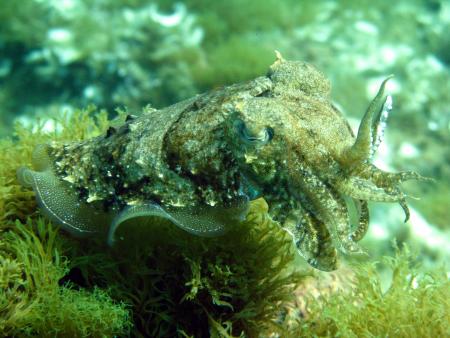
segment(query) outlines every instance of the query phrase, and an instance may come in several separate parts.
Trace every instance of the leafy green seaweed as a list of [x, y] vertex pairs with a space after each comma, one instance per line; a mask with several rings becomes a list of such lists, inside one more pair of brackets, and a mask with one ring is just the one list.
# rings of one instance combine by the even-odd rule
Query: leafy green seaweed
[[[126, 334], [130, 327], [130, 317], [133, 321], [132, 334], [150, 336], [186, 335], [203, 336], [208, 334], [225, 335], [254, 335], [264, 329], [283, 333], [283, 328], [276, 324], [282, 304], [292, 299], [293, 291], [304, 275], [291, 269], [295, 254], [290, 236], [268, 217], [266, 203], [262, 200], [253, 201], [246, 222], [223, 237], [211, 239], [198, 238], [167, 224], [135, 222], [121, 228], [118, 234], [125, 239], [110, 250], [102, 239], [75, 240], [58, 231], [39, 217], [32, 192], [20, 187], [15, 177], [17, 166], [29, 165], [32, 150], [38, 143], [80, 140], [94, 136], [107, 129], [109, 123], [104, 112], [95, 112], [93, 108], [52, 120], [56, 131], [44, 132], [44, 123], [38, 123], [33, 130], [17, 126], [14, 140], [1, 140], [0, 197], [1, 216], [0, 223], [4, 270], [2, 283], [11, 286], [3, 301], [5, 313], [16, 314], [1, 316], [9, 319], [1, 326], [5, 334], [22, 334], [88, 336]], [[119, 112], [119, 120], [123, 120], [125, 112]], [[22, 308], [32, 312], [17, 312]], [[43, 332], [47, 326], [53, 330]]]
[[[425, 272], [416, 261], [417, 256], [411, 253], [409, 248], [405, 245], [401, 250], [396, 248], [396, 257], [386, 257], [379, 263], [368, 263], [360, 265], [354, 267], [353, 286], [346, 292], [338, 292], [316, 298], [310, 297], [308, 312], [312, 315], [297, 327], [293, 336], [344, 337], [446, 337], [450, 335], [450, 282], [444, 267]], [[392, 275], [390, 284], [385, 291], [382, 283], [382, 278], [377, 267], [380, 263], [384, 264]]]
[[[40, 217], [32, 192], [19, 186], [15, 170], [22, 165], [30, 165], [32, 149], [39, 143], [81, 140], [103, 133], [110, 125], [123, 120], [127, 112], [119, 111], [118, 121], [108, 121], [106, 112], [97, 112], [92, 106], [85, 110], [37, 124], [31, 129], [16, 125], [14, 138], [0, 140], [0, 336], [57, 336], [94, 337], [111, 336], [248, 337], [277, 335], [285, 337], [314, 336], [376, 337], [381, 336], [448, 336], [450, 285], [444, 269], [427, 272], [411, 263], [415, 260], [407, 249], [397, 251], [397, 257], [384, 260], [393, 273], [392, 285], [384, 292], [376, 264], [364, 264], [354, 267], [353, 285], [343, 285], [339, 292], [323, 292], [319, 274], [312, 277], [316, 296], [298, 295], [310, 271], [297, 269], [291, 237], [269, 218], [265, 201], [261, 199], [253, 201], [246, 221], [221, 238], [198, 238], [164, 222], [129, 222], [118, 229], [117, 238], [121, 238], [113, 248], [107, 247], [104, 239], [73, 239]], [[308, 305], [306, 313], [296, 309], [296, 297], [303, 297]], [[43, 130], [50, 122], [54, 127], [53, 132]]]

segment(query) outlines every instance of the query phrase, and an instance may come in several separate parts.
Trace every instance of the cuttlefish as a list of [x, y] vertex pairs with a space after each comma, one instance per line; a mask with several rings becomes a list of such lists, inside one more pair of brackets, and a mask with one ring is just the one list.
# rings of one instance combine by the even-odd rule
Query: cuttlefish
[[[387, 79], [381, 83], [378, 93], [370, 104], [355, 136], [343, 115], [332, 103], [330, 97], [330, 83], [324, 75], [310, 64], [298, 61], [286, 61], [278, 53], [266, 76], [201, 94], [163, 109], [148, 109], [139, 117], [129, 115], [121, 127], [108, 129], [105, 134], [85, 141], [65, 144], [54, 143], [38, 146], [33, 155], [33, 169], [19, 168], [18, 177], [24, 186], [32, 187], [42, 211], [52, 220], [77, 236], [103, 235], [112, 246], [118, 226], [133, 218], [163, 218], [190, 233], [200, 236], [220, 236], [244, 219], [250, 201], [262, 197], [269, 203], [271, 217], [290, 233], [299, 252], [313, 267], [328, 271], [336, 268], [337, 251], [348, 253], [363, 251], [357, 243], [366, 233], [369, 222], [368, 201], [400, 203], [408, 218], [409, 214], [404, 195], [399, 186], [405, 180], [422, 178], [415, 172], [387, 173], [374, 166], [371, 159], [380, 142], [387, 117], [392, 108], [392, 97], [384, 94]], [[350, 223], [349, 206], [352, 202], [360, 217], [356, 224]]]

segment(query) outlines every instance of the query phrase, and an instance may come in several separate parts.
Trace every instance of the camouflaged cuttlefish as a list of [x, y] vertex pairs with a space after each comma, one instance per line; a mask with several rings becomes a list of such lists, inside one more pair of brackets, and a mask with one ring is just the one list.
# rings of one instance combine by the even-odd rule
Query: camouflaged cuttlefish
[[[330, 82], [317, 70], [307, 63], [286, 61], [277, 53], [277, 59], [266, 76], [199, 95], [161, 110], [149, 109], [140, 117], [129, 117], [122, 127], [109, 129], [106, 134], [86, 141], [67, 144], [50, 144], [37, 147], [33, 156], [33, 170], [22, 168], [17, 173], [23, 185], [33, 187], [42, 211], [51, 219], [75, 235], [104, 234], [112, 245], [116, 229], [123, 223], [136, 217], [163, 217], [190, 233], [201, 236], [219, 236], [245, 217], [249, 201], [262, 196], [270, 206], [269, 214], [291, 233], [301, 255], [314, 267], [324, 270], [336, 269], [337, 249], [343, 252], [360, 252], [357, 242], [365, 235], [369, 220], [367, 201], [399, 202], [408, 216], [405, 197], [398, 186], [403, 180], [421, 178], [415, 172], [384, 173], [369, 162], [379, 143], [392, 99], [384, 94], [385, 81], [364, 115], [356, 137], [343, 116], [330, 102]], [[359, 213], [359, 221], [353, 226], [349, 219], [347, 203], [354, 203]]]

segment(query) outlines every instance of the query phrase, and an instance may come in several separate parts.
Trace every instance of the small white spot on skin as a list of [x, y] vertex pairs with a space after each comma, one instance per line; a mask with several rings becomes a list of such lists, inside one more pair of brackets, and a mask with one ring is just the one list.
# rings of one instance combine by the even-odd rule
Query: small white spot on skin
[[180, 201], [182, 200], [177, 200], [175, 201], [171, 201], [171, 205], [174, 207], [183, 207], [187, 206], [185, 204]]
[[138, 123], [130, 123], [129, 126], [131, 132], [136, 131], [139, 125]]
[[207, 204], [211, 206], [213, 206], [217, 205], [218, 201], [210, 199], [211, 200], [207, 200], [206, 203]]
[[129, 200], [128, 202], [127, 200], [127, 205], [138, 205], [142, 203], [142, 201], [138, 200]]
[[244, 154], [245, 158], [245, 162], [247, 163], [251, 163], [258, 158], [256, 155], [246, 154]]

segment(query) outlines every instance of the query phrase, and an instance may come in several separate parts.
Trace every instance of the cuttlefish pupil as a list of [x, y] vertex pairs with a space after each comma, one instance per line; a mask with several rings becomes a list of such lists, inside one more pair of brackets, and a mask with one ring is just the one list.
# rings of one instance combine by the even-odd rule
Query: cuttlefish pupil
[[257, 144], [264, 145], [271, 141], [274, 135], [274, 129], [268, 126], [256, 131], [249, 130], [246, 125], [242, 120], [236, 120], [235, 123], [235, 127], [241, 139], [246, 143], [253, 144]]
[[[122, 231], [121, 237], [126, 237], [127, 224], [144, 219], [161, 219], [195, 236], [220, 236], [239, 224], [247, 214], [249, 200], [262, 196], [268, 202], [270, 216], [289, 232], [300, 255], [315, 268], [329, 271], [337, 268], [337, 252], [349, 253], [362, 252], [357, 242], [363, 238], [369, 226], [368, 201], [399, 203], [408, 218], [409, 213], [405, 195], [399, 187], [403, 181], [423, 178], [415, 172], [387, 173], [369, 162], [381, 141], [387, 117], [392, 108], [392, 98], [383, 94], [388, 77], [382, 84], [363, 117], [356, 137], [340, 111], [333, 106], [330, 97], [330, 82], [314, 66], [298, 61], [285, 61], [278, 52], [277, 58], [265, 76], [202, 94], [163, 109], [148, 109], [141, 117], [129, 116], [122, 127], [108, 129], [105, 135], [69, 144], [38, 145], [33, 154], [33, 169], [19, 168], [17, 175], [22, 185], [33, 188], [40, 208], [50, 219], [76, 236], [102, 236], [113, 246], [116, 231]], [[358, 210], [358, 221], [352, 225], [349, 216], [349, 202]]]

